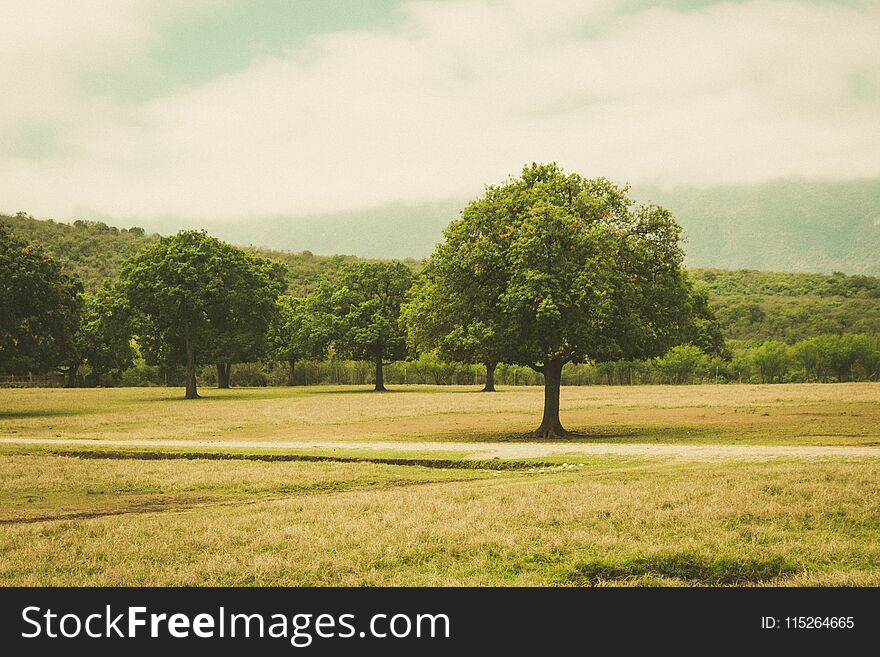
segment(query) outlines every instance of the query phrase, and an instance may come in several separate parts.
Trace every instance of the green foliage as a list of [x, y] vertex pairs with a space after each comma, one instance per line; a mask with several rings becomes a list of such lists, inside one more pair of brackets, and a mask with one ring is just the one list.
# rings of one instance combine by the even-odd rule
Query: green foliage
[[474, 285], [472, 277], [462, 276], [454, 243], [447, 241], [439, 246], [409, 293], [407, 302], [401, 309], [402, 321], [406, 328], [410, 350], [414, 353], [437, 352], [445, 361], [494, 365], [504, 357], [498, 337], [499, 317], [498, 295], [500, 291], [500, 282], [492, 279], [501, 269], [477, 269], [477, 276], [482, 280]]
[[78, 369], [84, 363], [90, 367], [95, 384], [99, 384], [101, 375], [108, 373], [119, 375], [133, 365], [134, 353], [131, 343], [131, 333], [127, 303], [116, 288], [103, 288], [96, 293], [84, 295], [84, 303], [81, 321], [74, 337], [74, 344], [67, 357], [70, 379], [73, 384]]
[[288, 363], [290, 368], [288, 380], [289, 386], [295, 383], [295, 363], [307, 359], [315, 359], [322, 360], [326, 357], [332, 337], [332, 323], [320, 312], [316, 296], [298, 297], [283, 295], [278, 299], [278, 309], [269, 328], [269, 336], [270, 346], [269, 357], [274, 360]]
[[124, 265], [121, 274], [121, 287], [134, 314], [136, 332], [148, 363], [187, 363], [187, 397], [195, 396], [195, 364], [229, 359], [239, 355], [234, 349], [251, 348], [265, 331], [281, 289], [277, 268], [256, 256], [197, 231], [183, 231], [172, 237], [163, 238], [141, 250]]
[[138, 249], [158, 239], [158, 235], [145, 235], [143, 228], [120, 229], [98, 221], [77, 220], [72, 225], [48, 220], [37, 220], [23, 213], [13, 216], [0, 216], [0, 223], [7, 224], [12, 232], [25, 240], [42, 245], [51, 254], [62, 262], [67, 273], [79, 279], [87, 292], [94, 292], [117, 277], [123, 262], [136, 253]]
[[791, 364], [791, 350], [785, 343], [777, 340], [768, 340], [751, 352], [751, 360], [761, 379], [762, 383], [780, 382]]
[[334, 346], [339, 354], [357, 360], [382, 361], [403, 358], [406, 353], [405, 335], [400, 326], [400, 309], [413, 280], [412, 271], [401, 262], [375, 263], [359, 262], [345, 264], [340, 268], [335, 286], [326, 280], [318, 290], [318, 305], [330, 320]]
[[224, 298], [222, 302], [211, 306], [209, 318], [212, 329], [210, 348], [212, 360], [217, 363], [231, 363], [254, 362], [266, 356], [270, 346], [267, 341], [268, 330], [278, 311], [277, 301], [285, 286], [287, 271], [285, 266], [281, 263], [226, 245], [222, 266], [225, 270], [223, 280]]
[[748, 270], [692, 269], [691, 274], [694, 279], [701, 282], [713, 296], [792, 296], [866, 298], [880, 299], [880, 278], [862, 275], [793, 273]]
[[12, 234], [0, 223], [0, 331], [0, 372], [11, 373], [45, 372], [62, 364], [73, 346], [73, 337], [80, 319], [82, 286], [79, 281], [63, 272], [60, 263], [53, 258], [39, 245], [28, 243]]
[[658, 368], [666, 381], [675, 384], [681, 384], [692, 383], [696, 374], [708, 366], [708, 358], [698, 347], [691, 345], [678, 345], [669, 350], [664, 357], [657, 361]]
[[880, 278], [865, 276], [778, 273], [743, 270], [730, 271], [716, 270], [691, 270], [691, 275], [708, 296], [709, 301], [717, 316], [725, 338], [755, 344], [767, 339], [777, 339], [791, 342], [826, 333], [843, 333], [880, 332]]
[[634, 208], [625, 190], [604, 179], [587, 180], [576, 174], [565, 174], [556, 164], [525, 166], [521, 177], [498, 187], [489, 187], [484, 197], [467, 205], [459, 221], [453, 221], [445, 232], [446, 242], [432, 258], [445, 266], [437, 272], [452, 288], [464, 290], [487, 287], [486, 297], [498, 299], [496, 338], [504, 360], [540, 369], [549, 364], [658, 355], [680, 340], [689, 318], [688, 285], [680, 266], [679, 228], [665, 209], [652, 206]]
[[798, 342], [792, 348], [794, 360], [803, 371], [804, 381], [827, 381], [833, 378], [839, 381], [853, 380], [860, 378], [872, 380], [880, 377], [880, 334], [847, 334], [843, 335], [821, 335]]

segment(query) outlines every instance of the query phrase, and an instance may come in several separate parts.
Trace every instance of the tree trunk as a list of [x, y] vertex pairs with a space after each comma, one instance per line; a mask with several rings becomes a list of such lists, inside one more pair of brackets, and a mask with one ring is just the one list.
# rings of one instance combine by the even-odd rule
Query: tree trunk
[[231, 363], [217, 363], [216, 366], [217, 371], [218, 389], [228, 389], [230, 386], [231, 369], [232, 365]]
[[563, 361], [550, 361], [544, 364], [543, 372], [545, 381], [544, 390], [544, 411], [541, 425], [535, 432], [535, 436], [539, 438], [552, 438], [565, 437], [570, 435], [562, 426], [559, 417], [561, 376]]
[[195, 371], [194, 346], [188, 331], [185, 337], [186, 357], [186, 386], [185, 399], [195, 399], [199, 398], [197, 390]]
[[295, 379], [294, 377], [295, 373], [295, 369], [296, 359], [289, 359], [288, 362], [289, 368], [287, 386], [295, 386]]
[[374, 391], [386, 391], [384, 384], [383, 362], [382, 355], [380, 352], [375, 359], [375, 386]]
[[486, 382], [482, 392], [495, 392], [495, 371], [497, 363], [489, 361], [485, 362], [486, 372]]
[[67, 379], [66, 388], [73, 388], [77, 387], [77, 377], [80, 364], [76, 363], [70, 365], [67, 374]]

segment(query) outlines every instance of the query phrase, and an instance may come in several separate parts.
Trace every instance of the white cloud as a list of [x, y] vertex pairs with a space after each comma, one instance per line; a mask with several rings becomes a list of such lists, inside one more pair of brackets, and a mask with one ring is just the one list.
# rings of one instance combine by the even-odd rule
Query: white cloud
[[58, 130], [68, 148], [52, 157], [0, 156], [0, 193], [8, 209], [66, 218], [83, 206], [118, 218], [177, 214], [205, 220], [351, 209], [393, 201], [412, 202], [478, 193], [483, 183], [494, 182], [531, 160], [556, 160], [581, 173], [672, 185], [759, 181], [781, 176], [850, 177], [880, 175], [880, 70], [880, 10], [876, 5], [854, 9], [839, 5], [758, 0], [742, 4], [722, 3], [689, 13], [660, 9], [623, 13], [621, 2], [486, 2], [411, 2], [403, 7], [390, 27], [316, 35], [304, 49], [255, 61], [248, 69], [195, 88], [137, 106], [122, 106], [78, 87], [78, 75], [87, 68], [119, 66], [158, 35], [171, 5], [135, 4], [96, 25], [85, 17], [64, 17], [43, 30], [41, 22], [23, 31], [13, 63], [5, 57], [17, 44], [3, 46], [0, 80], [15, 102], [0, 111], [0, 134], [29, 115]]

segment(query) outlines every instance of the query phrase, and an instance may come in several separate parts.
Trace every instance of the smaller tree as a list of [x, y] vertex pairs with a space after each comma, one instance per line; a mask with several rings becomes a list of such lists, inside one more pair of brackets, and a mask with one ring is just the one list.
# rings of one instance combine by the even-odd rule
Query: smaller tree
[[658, 358], [656, 362], [665, 381], [678, 385], [692, 383], [695, 376], [699, 371], [705, 370], [708, 365], [708, 359], [705, 353], [698, 347], [689, 344], [675, 346], [666, 353], [662, 358]]
[[409, 346], [413, 353], [435, 352], [444, 361], [482, 364], [486, 371], [486, 382], [482, 392], [495, 392], [495, 370], [502, 357], [499, 344], [496, 316], [500, 287], [491, 284], [494, 272], [484, 270], [485, 278], [478, 286], [464, 277], [457, 277], [453, 263], [458, 254], [445, 243], [437, 247], [421, 276], [415, 283], [401, 312], [402, 321], [406, 329]]
[[798, 341], [792, 348], [792, 354], [793, 358], [804, 371], [804, 381], [809, 381], [814, 380], [823, 375], [827, 370], [827, 356], [824, 352], [821, 339], [819, 336]]
[[413, 280], [412, 272], [402, 262], [388, 262], [380, 263], [358, 262], [344, 264], [338, 272], [335, 285], [326, 280], [319, 287], [317, 298], [320, 311], [327, 314], [332, 327], [333, 343], [339, 355], [356, 360], [365, 360], [373, 362], [375, 367], [375, 391], [385, 391], [383, 366], [386, 360], [396, 360], [406, 357], [406, 343], [405, 334], [400, 324], [400, 309]]
[[[288, 268], [281, 262], [264, 258], [248, 252], [249, 267], [234, 268], [227, 273], [228, 294], [222, 303], [215, 305], [209, 312], [212, 329], [212, 338], [210, 344], [211, 357], [215, 362], [218, 378], [218, 388], [229, 388], [233, 364], [258, 361], [266, 356], [269, 350], [268, 333], [270, 324], [274, 321], [278, 308], [277, 301], [285, 286]], [[254, 285], [254, 275], [264, 283]]]
[[286, 362], [288, 366], [288, 385], [295, 385], [295, 369], [297, 362], [306, 359], [322, 359], [326, 357], [332, 337], [332, 322], [329, 317], [319, 311], [317, 300], [314, 296], [298, 297], [284, 295], [278, 298], [278, 308], [269, 329], [270, 356], [276, 360]]
[[788, 369], [791, 359], [790, 348], [784, 343], [777, 340], [768, 340], [751, 352], [751, 359], [761, 378], [762, 383], [768, 383], [781, 382]]
[[103, 374], [114, 372], [120, 373], [132, 365], [134, 354], [131, 344], [131, 331], [126, 303], [123, 297], [114, 288], [103, 288], [93, 295], [89, 294], [84, 295], [84, 303], [81, 322], [74, 338], [67, 365], [68, 387], [75, 387], [80, 367], [85, 363], [90, 367], [98, 385]]

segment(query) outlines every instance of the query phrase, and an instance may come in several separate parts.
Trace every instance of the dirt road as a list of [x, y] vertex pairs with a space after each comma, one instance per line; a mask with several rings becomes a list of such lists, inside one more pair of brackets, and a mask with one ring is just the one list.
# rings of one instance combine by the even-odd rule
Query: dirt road
[[128, 447], [224, 449], [232, 448], [284, 449], [306, 450], [310, 449], [371, 450], [410, 452], [423, 452], [428, 451], [465, 453], [467, 459], [494, 459], [537, 458], [558, 455], [587, 456], [609, 455], [651, 457], [669, 457], [692, 461], [736, 460], [741, 461], [762, 461], [781, 458], [880, 457], [880, 447], [838, 446], [790, 446], [646, 444], [601, 444], [553, 442], [542, 443], [536, 442], [488, 443], [450, 442], [314, 441], [228, 441], [178, 440], [109, 440], [0, 438], [0, 444], [76, 446], [97, 447]]

